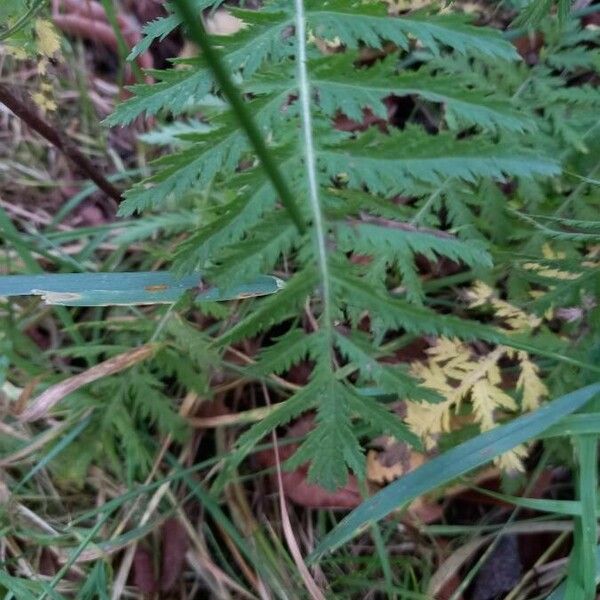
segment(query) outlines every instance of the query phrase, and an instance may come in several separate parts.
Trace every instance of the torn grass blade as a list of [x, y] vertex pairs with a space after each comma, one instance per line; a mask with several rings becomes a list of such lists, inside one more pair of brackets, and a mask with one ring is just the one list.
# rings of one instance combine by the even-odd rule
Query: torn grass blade
[[195, 301], [201, 302], [224, 301], [273, 294], [280, 290], [284, 284], [283, 280], [270, 276], [260, 276], [248, 283], [233, 285], [227, 289], [208, 287], [202, 282], [201, 273], [196, 273], [178, 278], [170, 272], [160, 271], [156, 272], [136, 272], [53, 274], [0, 276], [0, 297], [7, 296], [39, 295], [48, 304], [68, 306], [100, 306], [123, 305], [164, 304], [176, 303], [187, 291], [196, 291]]

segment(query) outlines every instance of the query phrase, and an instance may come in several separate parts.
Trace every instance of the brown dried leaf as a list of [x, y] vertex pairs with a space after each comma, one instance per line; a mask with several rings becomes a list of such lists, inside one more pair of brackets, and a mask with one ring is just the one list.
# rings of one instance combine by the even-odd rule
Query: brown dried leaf
[[384, 485], [422, 465], [425, 461], [425, 456], [420, 453], [412, 451], [406, 443], [396, 441], [395, 438], [383, 436], [374, 440], [374, 445], [379, 446], [380, 450], [373, 449], [368, 451], [367, 458], [367, 479], [372, 482], [380, 485]]
[[147, 548], [138, 545], [133, 560], [133, 583], [140, 591], [146, 594], [155, 593], [158, 589], [157, 581], [154, 572], [153, 562], [151, 553]]
[[305, 465], [293, 471], [282, 473], [282, 485], [285, 496], [298, 505], [308, 508], [333, 509], [350, 509], [359, 505], [362, 499], [355, 476], [349, 476], [347, 484], [343, 487], [331, 492], [315, 484], [309, 483], [307, 478], [308, 466]]
[[163, 591], [168, 591], [172, 589], [180, 578], [183, 568], [186, 554], [188, 547], [188, 538], [185, 528], [177, 518], [171, 518], [164, 522], [162, 530], [162, 559], [160, 589]]

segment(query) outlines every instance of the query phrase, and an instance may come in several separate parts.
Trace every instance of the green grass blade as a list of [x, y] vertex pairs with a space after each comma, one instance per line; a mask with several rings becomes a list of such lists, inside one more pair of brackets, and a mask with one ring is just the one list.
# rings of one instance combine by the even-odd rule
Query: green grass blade
[[103, 600], [108, 600], [108, 596], [106, 592], [107, 586], [105, 567], [105, 563], [99, 562], [95, 564], [87, 578], [85, 583], [78, 593], [76, 600], [86, 600], [90, 599]]
[[64, 274], [20, 275], [0, 277], [0, 296], [40, 295], [48, 304], [67, 306], [96, 306], [176, 303], [187, 291], [197, 289], [196, 302], [224, 301], [271, 294], [279, 291], [284, 285], [280, 279], [270, 276], [260, 276], [250, 283], [232, 286], [228, 289], [210, 288], [202, 288], [201, 274], [197, 273], [179, 278], [166, 271], [153, 272], [75, 273]]
[[568, 416], [557, 425], [552, 426], [538, 437], [542, 439], [554, 437], [560, 437], [573, 435], [590, 434], [600, 435], [600, 413], [593, 413], [577, 414]]
[[36, 597], [30, 589], [34, 584], [31, 582], [21, 578], [11, 576], [5, 570], [0, 570], [0, 586], [6, 589], [8, 593], [5, 595], [5, 599], [9, 599], [10, 597], [17, 598], [24, 600], [35, 600]]
[[579, 495], [582, 511], [581, 515], [576, 521], [574, 533], [574, 546], [568, 570], [567, 588], [571, 587], [578, 590], [578, 594], [585, 600], [593, 600], [596, 596], [596, 567], [595, 550], [597, 543], [597, 488], [598, 484], [597, 467], [597, 437], [593, 435], [582, 435], [574, 438], [574, 443], [579, 463], [578, 483]]
[[552, 425], [558, 422], [565, 416], [584, 406], [594, 395], [600, 392], [600, 383], [596, 383], [563, 396], [532, 413], [520, 417], [509, 423], [486, 432], [458, 446], [411, 472], [363, 503], [340, 522], [318, 545], [309, 558], [309, 562], [315, 562], [326, 553], [331, 551], [350, 539], [374, 521], [380, 520], [391, 512], [416, 498], [488, 462], [497, 456], [538, 435]]
[[[569, 600], [567, 593], [567, 582], [563, 582], [560, 586], [555, 589], [547, 598], [547, 600]], [[595, 584], [600, 584], [600, 546], [597, 546], [593, 554], [593, 557], [595, 565]]]
[[[278, 577], [269, 567], [268, 563], [261, 558], [248, 540], [241, 536], [233, 523], [223, 511], [215, 497], [198, 482], [186, 473], [182, 473], [181, 479], [200, 504], [206, 511], [231, 539], [243, 555], [252, 565], [273, 587], [279, 591], [279, 597], [287, 597], [283, 583], [278, 581]], [[180, 470], [180, 465], [168, 454], [167, 458], [176, 472]]]
[[48, 597], [53, 597], [54, 587], [59, 583], [75, 562], [79, 556], [89, 544], [97, 533], [103, 526], [109, 515], [107, 515], [100, 519], [82, 540], [78, 546], [69, 557], [68, 559], [45, 588], [43, 593], [38, 596], [37, 600], [43, 600]]
[[484, 495], [506, 502], [518, 507], [534, 510], [540, 512], [545, 512], [555, 514], [573, 516], [581, 516], [582, 512], [581, 504], [579, 501], [557, 500], [553, 500], [523, 497], [518, 497], [495, 492], [487, 489], [474, 486], [473, 489]]

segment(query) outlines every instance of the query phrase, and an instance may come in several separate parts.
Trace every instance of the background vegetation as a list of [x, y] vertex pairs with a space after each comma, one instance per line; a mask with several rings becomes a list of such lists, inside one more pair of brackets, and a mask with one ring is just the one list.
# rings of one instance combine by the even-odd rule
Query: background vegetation
[[11, 0], [0, 7], [1, 231], [0, 428], [0, 586], [7, 598], [297, 598], [595, 598], [597, 570], [597, 471], [600, 248], [598, 135], [599, 6], [593, 2], [420, 3], [335, 0], [275, 0], [238, 6], [216, 0], [161, 2]]

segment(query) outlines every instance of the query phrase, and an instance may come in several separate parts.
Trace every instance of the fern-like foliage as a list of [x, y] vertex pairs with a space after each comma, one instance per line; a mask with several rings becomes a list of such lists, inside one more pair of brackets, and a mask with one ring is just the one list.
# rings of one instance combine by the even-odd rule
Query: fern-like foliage
[[[257, 11], [231, 9], [245, 25], [235, 36], [213, 36], [225, 63], [237, 78], [255, 118], [296, 195], [310, 229], [303, 235], [293, 226], [230, 111], [217, 101], [220, 92], [203, 57], [180, 61], [171, 69], [155, 73], [157, 84], [133, 86], [134, 95], [109, 118], [109, 124], [127, 123], [141, 115], [185, 115], [192, 118], [163, 132], [172, 152], [153, 163], [153, 174], [129, 191], [120, 214], [173, 207], [186, 212], [202, 204], [204, 223], [179, 248], [172, 265], [180, 272], [201, 267], [210, 281], [222, 285], [285, 267], [289, 275], [283, 291], [260, 302], [216, 340], [223, 347], [281, 324], [285, 331], [265, 348], [251, 372], [256, 376], [283, 373], [301, 360], [314, 364], [309, 383], [241, 437], [230, 462], [239, 462], [267, 432], [308, 410], [317, 410], [316, 425], [289, 464], [310, 463], [310, 477], [331, 489], [344, 483], [347, 469], [363, 474], [364, 460], [355, 425], [360, 420], [373, 430], [417, 445], [418, 439], [384, 403], [362, 392], [365, 385], [417, 402], [437, 402], [441, 391], [420, 386], [408, 369], [382, 362], [384, 341], [400, 331], [511, 343], [510, 333], [429, 308], [425, 268], [448, 260], [459, 271], [491, 275], [497, 240], [515, 235], [515, 222], [525, 226], [524, 218], [511, 212], [499, 185], [516, 185], [518, 194], [538, 190], [561, 171], [560, 159], [543, 151], [563, 108], [582, 105], [582, 114], [594, 103], [583, 92], [553, 85], [553, 73], [541, 78], [554, 99], [546, 101], [558, 113], [541, 115], [535, 102], [529, 104], [530, 84], [515, 48], [495, 30], [475, 26], [460, 15], [423, 11], [401, 16], [389, 16], [386, 3], [345, 0], [273, 0]], [[134, 56], [180, 24], [173, 15], [146, 26], [146, 37], [135, 50]], [[414, 108], [408, 122], [390, 124], [385, 101], [391, 97], [408, 97]], [[363, 48], [375, 48], [383, 58], [370, 65]], [[313, 316], [311, 328], [301, 327], [297, 317], [305, 310]], [[574, 142], [580, 134], [563, 127], [560, 134]], [[381, 121], [371, 128], [362, 123], [368, 113]], [[563, 63], [577, 64], [577, 54], [564, 52]], [[573, 31], [572, 48], [581, 45], [581, 32]], [[215, 7], [219, 2], [200, 1], [199, 8]], [[351, 126], [339, 127], [340, 118]]]
[[555, 6], [559, 21], [562, 25], [566, 22], [571, 8], [571, 0], [532, 0], [522, 11], [515, 23], [521, 25], [538, 25]]
[[[210, 344], [210, 339], [186, 322], [173, 315], [164, 320], [162, 341], [151, 358], [122, 373], [101, 379], [80, 392], [70, 396], [66, 405], [74, 412], [91, 409], [90, 422], [83, 434], [68, 449], [68, 456], [52, 465], [58, 477], [65, 483], [78, 487], [84, 484], [89, 466], [94, 463], [101, 464], [124, 480], [131, 481], [146, 477], [152, 466], [156, 449], [154, 436], [167, 437], [177, 443], [185, 441], [189, 433], [186, 423], [179, 413], [175, 399], [188, 393], [197, 394], [205, 398], [210, 396], [209, 375], [219, 363], [219, 357]], [[81, 358], [112, 356], [127, 347], [124, 343], [130, 343], [133, 331], [146, 338], [151, 337], [155, 323], [147, 320], [137, 322], [135, 329], [131, 323], [122, 323], [122, 331], [105, 332], [105, 343], [70, 347], [65, 355]]]

